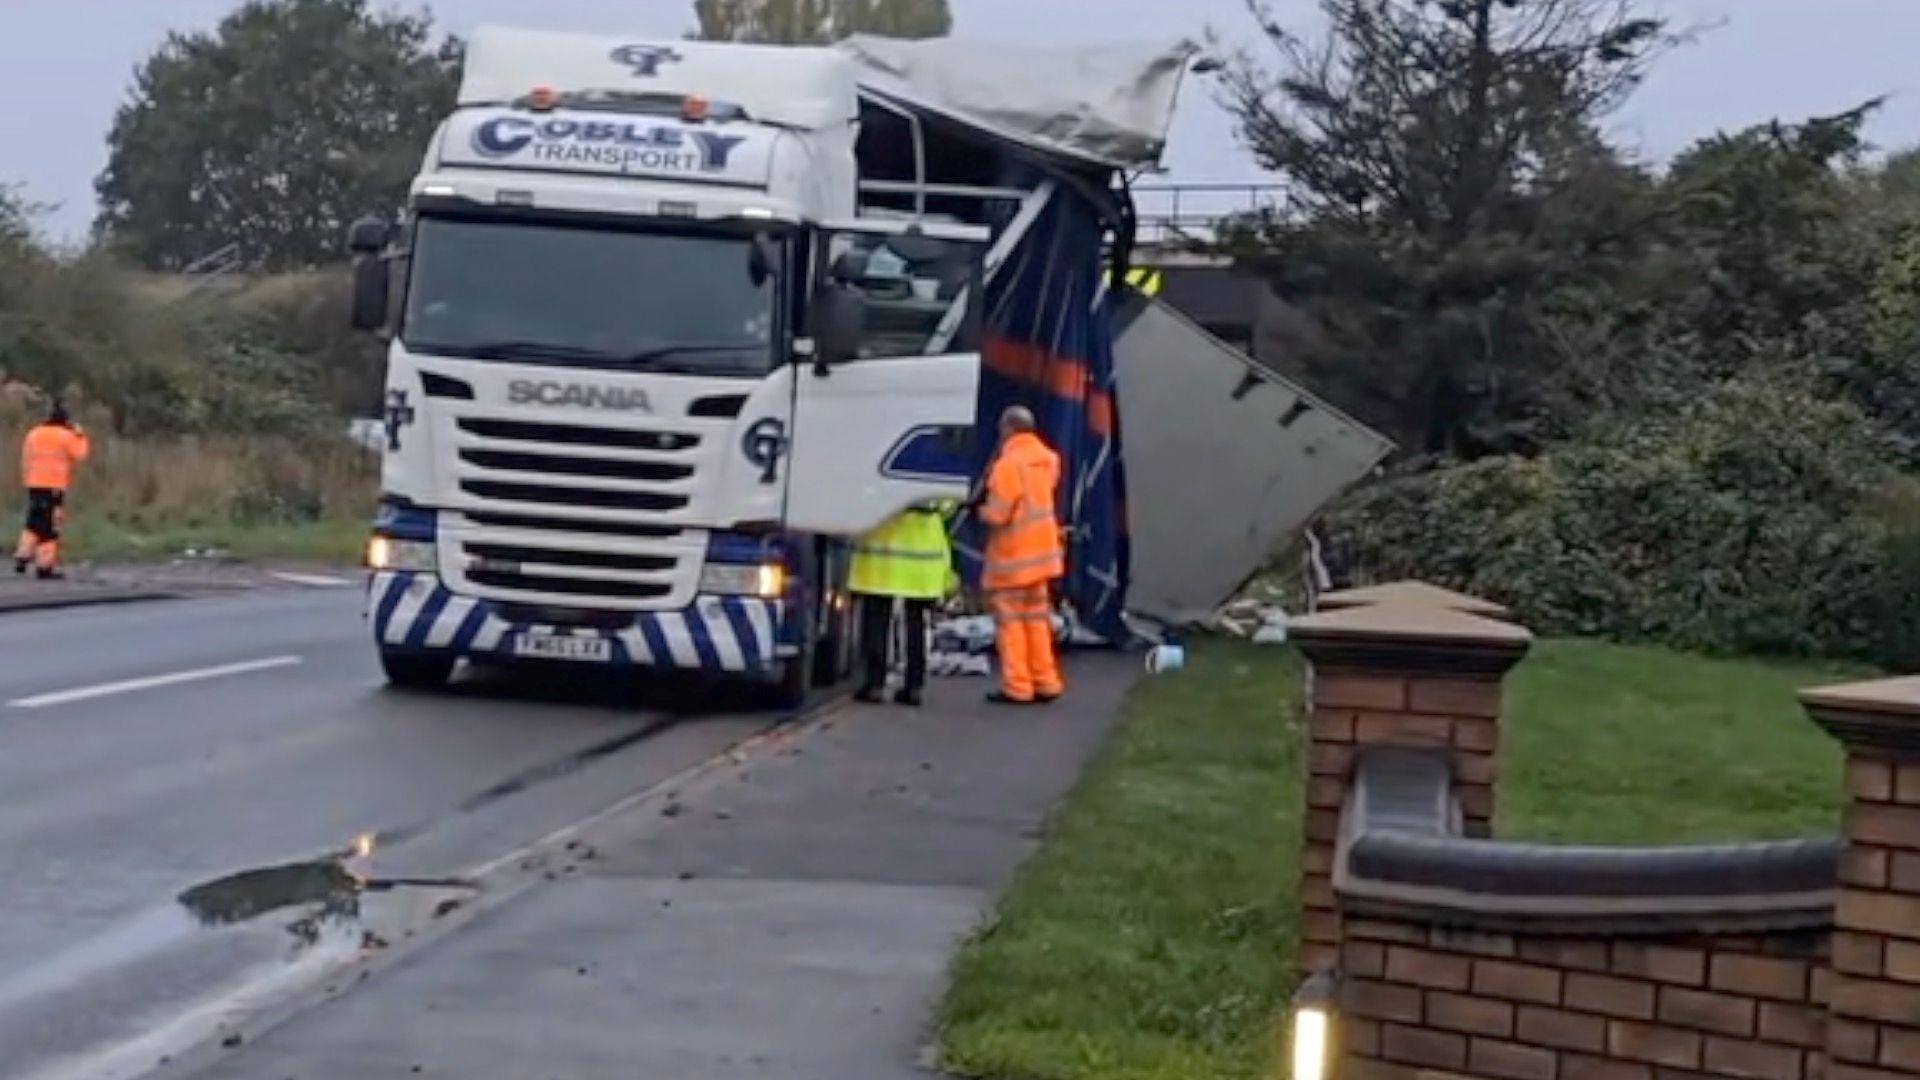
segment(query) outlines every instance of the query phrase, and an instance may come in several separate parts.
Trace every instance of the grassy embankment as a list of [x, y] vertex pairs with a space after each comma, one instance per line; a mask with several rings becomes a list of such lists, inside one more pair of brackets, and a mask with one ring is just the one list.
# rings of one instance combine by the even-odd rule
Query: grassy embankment
[[[1059, 811], [1043, 848], [1018, 875], [991, 922], [962, 950], [940, 1017], [944, 1054], [957, 1074], [1016, 1080], [1215, 1080], [1271, 1076], [1277, 1021], [1289, 989], [1299, 825], [1300, 663], [1289, 651], [1212, 641], [1194, 647], [1187, 669], [1139, 685], [1120, 727]], [[1838, 750], [1799, 712], [1794, 689], [1861, 673], [1842, 665], [1706, 659], [1654, 648], [1553, 640], [1541, 643], [1510, 679], [1500, 809], [1503, 836], [1613, 843], [1793, 836], [1835, 828], [1840, 792]]]
[[[359, 558], [377, 486], [377, 459], [351, 444], [228, 435], [117, 438], [101, 424], [86, 425], [94, 444], [94, 457], [80, 468], [71, 494], [68, 539], [70, 560], [143, 561], [175, 557], [190, 549], [218, 548], [236, 555], [348, 563]], [[32, 416], [23, 400], [0, 399], [0, 477], [18, 478], [19, 441]], [[7, 542], [11, 543], [20, 507], [17, 492]]]

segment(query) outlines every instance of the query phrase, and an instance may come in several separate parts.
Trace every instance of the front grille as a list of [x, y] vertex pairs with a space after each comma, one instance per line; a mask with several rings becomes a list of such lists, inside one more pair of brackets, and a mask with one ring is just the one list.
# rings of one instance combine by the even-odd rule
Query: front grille
[[480, 480], [463, 480], [460, 487], [469, 494], [484, 498], [526, 503], [638, 511], [666, 512], [685, 508], [690, 500], [687, 496], [653, 492], [637, 492], [556, 486], [552, 485]]
[[523, 530], [568, 532], [652, 539], [668, 539], [679, 536], [683, 530], [676, 527], [542, 517], [530, 515], [477, 511], [467, 511], [464, 516], [474, 524], [494, 528]]
[[467, 579], [477, 584], [497, 589], [565, 595], [602, 596], [630, 599], [657, 599], [672, 593], [672, 586], [666, 582], [571, 578], [490, 570], [468, 570]]
[[515, 544], [470, 542], [463, 545], [465, 552], [471, 557], [485, 561], [596, 569], [653, 572], [671, 570], [679, 561], [670, 555], [632, 554], [579, 550], [571, 550]]
[[700, 444], [700, 435], [684, 432], [670, 432], [474, 418], [465, 418], [456, 422], [461, 430], [480, 437], [560, 445], [669, 451], [689, 450]]
[[707, 542], [705, 530], [682, 527], [681, 521], [699, 520], [702, 471], [717, 468], [725, 440], [715, 436], [712, 420], [673, 420], [663, 416], [631, 416], [648, 428], [455, 414], [449, 481], [461, 497], [457, 515], [442, 523], [443, 556], [461, 585], [496, 603], [630, 612], [685, 607], [696, 595]]
[[683, 480], [693, 475], [694, 469], [690, 465], [497, 450], [462, 450], [460, 456], [463, 461], [487, 469], [583, 477], [662, 482]]

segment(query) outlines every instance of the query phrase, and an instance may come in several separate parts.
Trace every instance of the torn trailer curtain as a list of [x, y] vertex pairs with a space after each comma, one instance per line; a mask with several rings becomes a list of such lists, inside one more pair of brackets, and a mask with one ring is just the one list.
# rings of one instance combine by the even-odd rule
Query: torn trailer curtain
[[[1010, 405], [1025, 405], [1035, 413], [1042, 437], [1062, 458], [1062, 482], [1056, 505], [1069, 532], [1063, 593], [1086, 628], [1111, 642], [1127, 639], [1124, 623], [1129, 561], [1119, 414], [1115, 397], [1112, 322], [1102, 244], [1110, 211], [1094, 198], [1047, 178], [1030, 166], [1010, 166], [1009, 185], [1035, 190], [1033, 195], [994, 229], [1005, 242], [990, 252], [984, 311], [975, 475], [982, 478], [997, 447], [997, 419]], [[970, 587], [978, 584], [985, 527], [969, 516], [956, 535], [962, 574]]]
[[[1130, 636], [1123, 621], [1130, 570], [1125, 481], [1115, 389], [1113, 300], [1107, 290], [1107, 239], [1113, 234], [1120, 262], [1131, 239], [1131, 205], [1110, 189], [1119, 173], [1157, 167], [1181, 82], [1196, 46], [1184, 41], [1155, 46], [1043, 51], [942, 39], [911, 42], [855, 35], [838, 47], [857, 61], [862, 94], [914, 115], [934, 139], [954, 138], [969, 148], [962, 168], [982, 170], [970, 180], [1029, 194], [1022, 200], [996, 202], [986, 214], [995, 239], [988, 255], [974, 470], [981, 479], [997, 447], [997, 421], [1006, 407], [1022, 403], [1035, 413], [1042, 436], [1064, 459], [1057, 505], [1068, 531], [1065, 593], [1083, 627], [1115, 643]], [[977, 586], [985, 537], [981, 524], [968, 515], [955, 535], [963, 578]]]

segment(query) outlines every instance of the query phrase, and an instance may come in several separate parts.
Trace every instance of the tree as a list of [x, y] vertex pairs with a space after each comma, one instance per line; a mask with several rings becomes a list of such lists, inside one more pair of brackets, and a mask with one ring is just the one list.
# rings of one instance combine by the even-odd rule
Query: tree
[[373, 11], [366, 0], [249, 0], [209, 34], [175, 34], [137, 71], [132, 96], [119, 110], [109, 137], [110, 163], [95, 184], [103, 207], [95, 233], [148, 266], [176, 269], [233, 244], [248, 264], [282, 268], [338, 259], [345, 225], [362, 214], [394, 212], [436, 124], [453, 105], [460, 48], [452, 38], [435, 45], [429, 17]]
[[943, 37], [952, 27], [947, 0], [696, 0], [694, 7], [699, 26], [694, 36], [704, 40], [790, 44], [823, 44], [861, 33], [901, 38]]
[[1241, 231], [1233, 249], [1309, 315], [1317, 333], [1294, 346], [1307, 376], [1415, 449], [1470, 454], [1527, 445], [1551, 345], [1539, 324], [1552, 294], [1576, 274], [1589, 281], [1637, 242], [1649, 180], [1598, 138], [1598, 122], [1636, 88], [1653, 56], [1673, 40], [1661, 20], [1637, 15], [1633, 0], [1320, 0], [1330, 28], [1323, 42], [1309, 43], [1282, 27], [1259, 0], [1248, 0], [1273, 51], [1272, 67], [1244, 52], [1228, 60], [1221, 77], [1225, 101], [1259, 162], [1283, 176], [1291, 191], [1290, 205]]

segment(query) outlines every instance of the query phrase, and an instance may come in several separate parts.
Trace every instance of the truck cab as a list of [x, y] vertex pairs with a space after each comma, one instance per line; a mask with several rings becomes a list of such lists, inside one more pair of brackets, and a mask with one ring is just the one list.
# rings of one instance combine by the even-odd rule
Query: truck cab
[[975, 415], [984, 228], [855, 217], [858, 98], [850, 63], [836, 50], [620, 41], [515, 30], [481, 30], [470, 47], [458, 107], [433, 138], [399, 229], [371, 220], [354, 226], [356, 325], [389, 335], [381, 500], [369, 548], [371, 625], [389, 681], [414, 688], [445, 683], [460, 659], [568, 662], [708, 672], [762, 680], [789, 705], [848, 667], [852, 607], [843, 589], [849, 540], [910, 505], [965, 495]]

